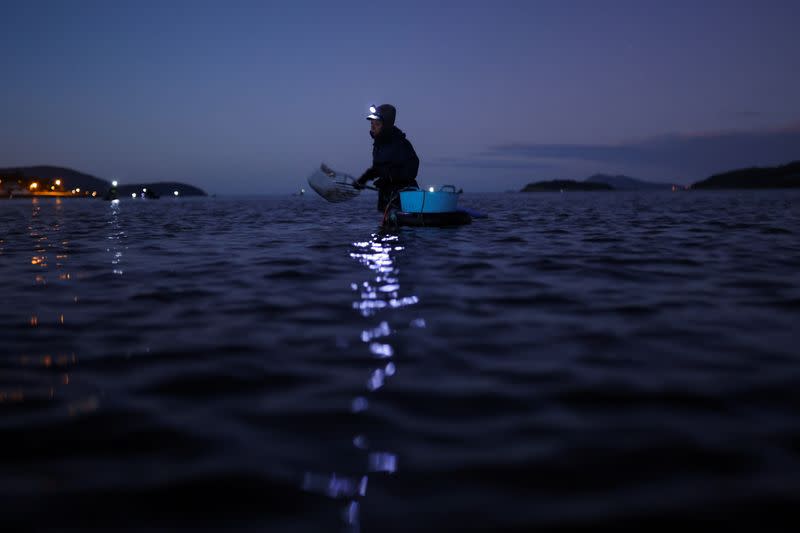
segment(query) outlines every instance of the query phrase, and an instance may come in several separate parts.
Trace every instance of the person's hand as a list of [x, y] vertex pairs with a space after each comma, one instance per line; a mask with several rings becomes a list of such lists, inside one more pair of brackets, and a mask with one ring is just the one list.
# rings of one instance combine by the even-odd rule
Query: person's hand
[[366, 180], [363, 181], [360, 179], [353, 182], [353, 187], [357, 189], [363, 189], [365, 188]]

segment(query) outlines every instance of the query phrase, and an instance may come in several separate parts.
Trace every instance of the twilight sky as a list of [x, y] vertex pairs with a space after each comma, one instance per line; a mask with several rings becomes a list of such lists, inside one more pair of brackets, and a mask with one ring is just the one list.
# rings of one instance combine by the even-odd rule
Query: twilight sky
[[797, 31], [797, 1], [521, 1], [445, 2], [217, 1], [0, 1], [0, 167], [45, 164], [61, 165], [120, 182], [175, 180], [197, 185], [212, 193], [290, 193], [306, 185], [306, 178], [323, 160], [336, 169], [358, 175], [372, 163], [366, 116], [368, 104], [393, 103], [398, 109], [397, 125], [407, 133], [421, 158], [420, 186], [451, 183], [470, 191], [503, 191], [543, 179], [582, 179], [595, 172], [620, 173], [654, 181], [690, 183], [716, 172], [744, 166], [778, 164], [800, 159], [800, 35]]

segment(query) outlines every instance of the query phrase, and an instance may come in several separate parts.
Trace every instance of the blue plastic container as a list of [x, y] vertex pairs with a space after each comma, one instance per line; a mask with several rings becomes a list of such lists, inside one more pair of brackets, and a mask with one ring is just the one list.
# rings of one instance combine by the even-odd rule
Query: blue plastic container
[[459, 194], [452, 185], [446, 185], [441, 187], [438, 191], [433, 192], [421, 190], [400, 191], [401, 208], [403, 212], [410, 213], [439, 213], [454, 212], [458, 210], [457, 203]]

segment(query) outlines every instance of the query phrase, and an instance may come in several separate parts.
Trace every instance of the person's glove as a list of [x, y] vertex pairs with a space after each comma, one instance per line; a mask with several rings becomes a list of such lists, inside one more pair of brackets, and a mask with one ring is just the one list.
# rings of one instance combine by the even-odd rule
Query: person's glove
[[354, 187], [358, 189], [363, 189], [368, 181], [373, 177], [373, 171], [371, 167], [361, 175], [354, 183]]

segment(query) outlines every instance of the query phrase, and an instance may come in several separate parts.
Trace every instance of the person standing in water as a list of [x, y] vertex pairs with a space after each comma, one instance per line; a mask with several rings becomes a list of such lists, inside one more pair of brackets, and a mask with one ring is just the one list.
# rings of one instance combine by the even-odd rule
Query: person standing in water
[[388, 103], [376, 107], [370, 106], [370, 114], [366, 117], [370, 122], [370, 135], [373, 139], [373, 157], [372, 166], [364, 172], [356, 182], [356, 187], [363, 187], [371, 180], [375, 180], [374, 184], [378, 191], [378, 202], [377, 207], [379, 211], [385, 212], [389, 206], [400, 209], [399, 191], [407, 187], [418, 187], [416, 179], [419, 168], [419, 159], [411, 143], [406, 137], [405, 133], [395, 126], [396, 114], [396, 108]]

